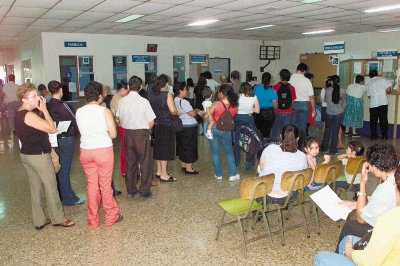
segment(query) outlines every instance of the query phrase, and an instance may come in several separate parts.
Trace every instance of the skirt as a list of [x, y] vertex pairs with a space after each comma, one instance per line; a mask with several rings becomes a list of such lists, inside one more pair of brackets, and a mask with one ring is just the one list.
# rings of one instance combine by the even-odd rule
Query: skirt
[[183, 131], [177, 133], [176, 136], [176, 153], [179, 158], [179, 160], [183, 162], [184, 163], [193, 163], [197, 161], [198, 159], [198, 154], [197, 133], [198, 127], [199, 126], [195, 125], [191, 127], [185, 127], [184, 126]]
[[175, 158], [175, 134], [172, 129], [173, 128], [169, 125], [156, 124], [154, 128], [154, 137], [153, 158], [156, 160], [174, 160]]
[[345, 111], [344, 118], [342, 124], [345, 126], [353, 128], [362, 128], [363, 126], [364, 107], [363, 100], [362, 98], [357, 98], [350, 96], [346, 96], [346, 103], [347, 103]]

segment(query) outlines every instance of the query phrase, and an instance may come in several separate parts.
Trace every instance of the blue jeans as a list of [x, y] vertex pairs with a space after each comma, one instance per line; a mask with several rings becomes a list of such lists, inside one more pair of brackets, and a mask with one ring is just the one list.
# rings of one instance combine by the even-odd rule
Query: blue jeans
[[235, 125], [234, 145], [234, 153], [236, 166], [240, 164], [240, 148], [239, 144], [240, 134], [240, 126], [244, 124], [249, 126], [255, 128], [255, 126], [254, 119], [252, 115], [244, 114], [238, 114], [234, 117]]
[[70, 180], [70, 171], [74, 153], [74, 137], [67, 137], [63, 138], [58, 138], [58, 147], [54, 148], [56, 152], [59, 157], [61, 167], [59, 172], [57, 173], [57, 177], [58, 189], [60, 194], [60, 198], [63, 205], [72, 205], [79, 201], [79, 197], [76, 196], [72, 188]]
[[271, 136], [271, 140], [273, 141], [277, 141], [281, 140], [279, 138], [283, 127], [289, 124], [292, 124], [292, 113], [275, 113], [275, 119], [274, 123], [272, 127]]
[[310, 104], [309, 101], [295, 101], [293, 105], [293, 121], [300, 131], [300, 132], [304, 137], [306, 134], [308, 117], [309, 115]]
[[322, 144], [321, 151], [329, 151], [330, 154], [336, 154], [338, 151], [337, 147], [338, 141], [338, 133], [343, 119], [344, 113], [338, 115], [334, 115], [326, 114], [325, 131], [324, 130], [323, 140]]
[[212, 130], [213, 138], [210, 142], [211, 155], [214, 172], [214, 176], [221, 177], [222, 175], [222, 167], [220, 153], [220, 145], [222, 145], [228, 164], [228, 172], [229, 176], [234, 176], [237, 174], [236, 169], [235, 160], [232, 147], [232, 131], [221, 131], [216, 128], [216, 125], [213, 125]]
[[[348, 240], [348, 236], [344, 237], [346, 238], [343, 238], [339, 245], [340, 254], [332, 252], [326, 251], [322, 251], [317, 253], [314, 257], [314, 265], [317, 266], [334, 266], [338, 265], [345, 266], [354, 266], [356, 265], [351, 259], [347, 258], [344, 254], [344, 247], [345, 245]], [[352, 241], [353, 245], [361, 238], [354, 236], [352, 236]]]

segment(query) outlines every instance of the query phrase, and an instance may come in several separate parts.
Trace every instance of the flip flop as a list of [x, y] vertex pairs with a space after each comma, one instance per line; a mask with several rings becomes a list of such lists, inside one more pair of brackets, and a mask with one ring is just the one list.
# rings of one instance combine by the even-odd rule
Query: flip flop
[[40, 230], [43, 229], [43, 228], [51, 223], [51, 220], [49, 219], [47, 219], [46, 223], [41, 226], [35, 226], [36, 230]]
[[62, 223], [58, 224], [53, 224], [53, 226], [67, 227], [71, 227], [75, 225], [75, 222], [72, 221], [68, 219], [64, 220]]
[[178, 180], [176, 179], [174, 179], [171, 175], [168, 179], [164, 179], [160, 178], [160, 182], [174, 182]]

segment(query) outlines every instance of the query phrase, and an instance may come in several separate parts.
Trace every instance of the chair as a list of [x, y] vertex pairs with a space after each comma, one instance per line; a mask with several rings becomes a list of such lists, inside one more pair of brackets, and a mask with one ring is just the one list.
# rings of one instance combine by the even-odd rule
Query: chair
[[[280, 228], [281, 242], [282, 246], [285, 245], [284, 231], [293, 228], [285, 228], [283, 224], [283, 219], [282, 210], [286, 208], [291, 210], [293, 206], [297, 205], [301, 206], [307, 238], [308, 237], [309, 239], [310, 235], [308, 228], [303, 204], [305, 203], [304, 198], [304, 189], [309, 183], [311, 179], [312, 175], [312, 168], [308, 168], [303, 170], [297, 171], [288, 171], [283, 174], [281, 180], [281, 190], [289, 192], [283, 204], [277, 204], [279, 203], [272, 204], [268, 204], [277, 208], [279, 216], [280, 224]], [[297, 192], [297, 196], [293, 199], [291, 199], [295, 192]], [[292, 227], [297, 227], [302, 225], [296, 225]]]
[[348, 184], [347, 188], [341, 188], [337, 189], [340, 191], [340, 196], [346, 195], [345, 196], [346, 199], [347, 197], [348, 192], [352, 192], [353, 190], [355, 180], [357, 175], [361, 174], [363, 165], [366, 161], [366, 157], [364, 156], [358, 156], [360, 157], [353, 158], [349, 158], [346, 167], [345, 172], [347, 172], [347, 174], [352, 175], [352, 180], [350, 184]]
[[[272, 248], [272, 239], [268, 221], [266, 215], [267, 206], [266, 199], [266, 195], [271, 192], [274, 181], [274, 174], [270, 174], [265, 176], [243, 179], [240, 186], [240, 197], [216, 202], [216, 203], [223, 211], [222, 219], [218, 227], [215, 240], [218, 240], [220, 231], [223, 226], [230, 224], [235, 223], [235, 220], [230, 222], [224, 223], [224, 219], [226, 214], [236, 217], [238, 223], [241, 231], [244, 248], [244, 254], [247, 259], [247, 243], [254, 241], [266, 236], [269, 236], [270, 245]], [[257, 237], [252, 239], [246, 239], [245, 231], [243, 227], [243, 220], [252, 216], [252, 212], [256, 212], [255, 220], [259, 214], [262, 213], [262, 219], [265, 225], [266, 235]], [[263, 198], [263, 205], [254, 200], [258, 198]]]

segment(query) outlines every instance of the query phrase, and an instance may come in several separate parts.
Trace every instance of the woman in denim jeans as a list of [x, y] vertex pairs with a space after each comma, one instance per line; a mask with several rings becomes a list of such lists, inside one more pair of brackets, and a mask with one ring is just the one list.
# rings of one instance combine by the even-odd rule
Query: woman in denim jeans
[[214, 170], [214, 174], [217, 180], [222, 180], [222, 168], [220, 154], [220, 146], [222, 146], [226, 156], [228, 163], [228, 167], [229, 181], [234, 181], [240, 179], [240, 175], [236, 171], [235, 160], [232, 147], [232, 131], [222, 131], [217, 129], [216, 125], [218, 121], [221, 117], [223, 113], [227, 108], [233, 118], [237, 112], [238, 100], [238, 95], [234, 93], [232, 86], [229, 84], [222, 84], [219, 89], [217, 94], [218, 98], [218, 101], [216, 101], [212, 104], [210, 113], [212, 114], [212, 118], [214, 122], [212, 129], [213, 139], [210, 139], [210, 143], [212, 162]]

